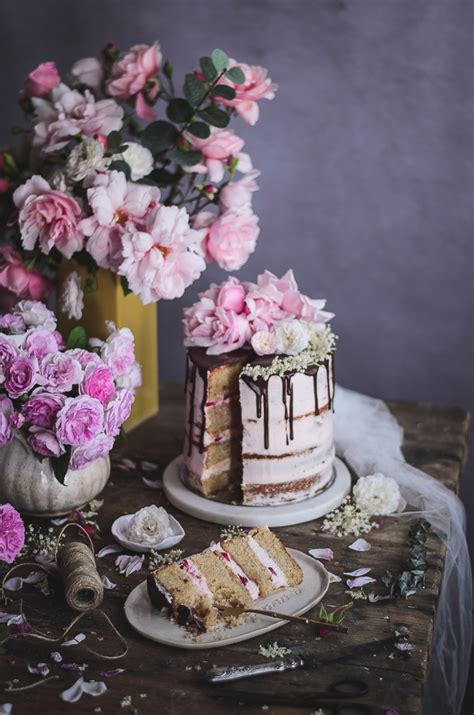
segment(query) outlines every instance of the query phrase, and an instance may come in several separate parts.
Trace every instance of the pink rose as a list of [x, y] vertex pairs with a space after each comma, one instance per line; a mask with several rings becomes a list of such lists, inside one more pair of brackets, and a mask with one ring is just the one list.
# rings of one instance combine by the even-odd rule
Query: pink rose
[[68, 355], [73, 358], [79, 363], [83, 370], [90, 366], [99, 366], [103, 364], [102, 360], [96, 352], [91, 351], [83, 349], [72, 349], [68, 351]]
[[106, 90], [110, 96], [123, 100], [127, 100], [135, 97], [135, 106], [137, 114], [140, 118], [149, 120], [154, 118], [154, 113], [145, 100], [152, 102], [156, 99], [159, 89], [158, 75], [162, 61], [162, 56], [159, 44], [155, 43], [150, 46], [142, 44], [133, 46], [112, 65], [110, 76], [106, 83]]
[[203, 158], [202, 163], [189, 167], [189, 171], [199, 173], [207, 173], [211, 182], [218, 183], [223, 179], [225, 168], [224, 163], [239, 153], [244, 146], [245, 142], [230, 129], [218, 129], [212, 126], [209, 138], [201, 139], [188, 132], [185, 133], [186, 140], [191, 144], [192, 148], [202, 152]]
[[65, 451], [64, 447], [60, 444], [56, 436], [53, 432], [47, 430], [43, 430], [39, 428], [33, 429], [27, 439], [28, 443], [33, 450], [44, 457], [57, 457], [64, 453]]
[[37, 328], [39, 329], [34, 329], [28, 333], [23, 344], [23, 349], [28, 355], [36, 357], [40, 360], [50, 354], [58, 351], [58, 344], [54, 333], [48, 330]]
[[124, 388], [128, 388], [134, 390], [142, 385], [142, 374], [140, 362], [136, 361], [121, 375], [117, 376], [115, 383], [116, 382], [117, 387]]
[[0, 332], [6, 332], [10, 334], [18, 335], [26, 332], [26, 326], [21, 316], [9, 313], [0, 316]]
[[236, 277], [231, 277], [223, 283], [217, 296], [217, 307], [223, 308], [225, 310], [231, 310], [237, 313], [242, 313], [245, 306], [245, 298], [246, 292], [244, 287]]
[[104, 434], [100, 434], [90, 442], [73, 448], [69, 466], [71, 470], [77, 470], [82, 469], [98, 459], [107, 457], [113, 446], [114, 439]]
[[56, 328], [57, 322], [54, 313], [48, 309], [44, 303], [38, 301], [28, 300], [23, 300], [15, 305], [13, 313], [22, 319], [27, 328], [40, 327], [54, 331]]
[[114, 376], [122, 375], [132, 366], [135, 361], [134, 344], [134, 338], [132, 333], [129, 328], [116, 329], [114, 323], [108, 323], [108, 328], [111, 334], [103, 344], [101, 348], [101, 357], [104, 362], [110, 369]]
[[36, 383], [38, 375], [38, 362], [36, 358], [20, 355], [13, 360], [6, 369], [5, 374], [5, 381], [4, 386], [8, 394], [11, 398], [15, 399], [28, 392]]
[[4, 446], [11, 441], [13, 434], [12, 430], [13, 424], [14, 409], [13, 404], [9, 398], [4, 395], [0, 395], [0, 447]]
[[59, 352], [51, 354], [44, 358], [41, 364], [40, 368], [42, 383], [49, 391], [66, 393], [70, 391], [73, 387], [81, 382], [82, 378], [82, 370], [79, 362], [69, 355], [68, 351], [63, 353]]
[[23, 264], [21, 255], [9, 246], [0, 247], [0, 285], [13, 293], [19, 298], [29, 298], [34, 300], [38, 300], [46, 296], [49, 291], [49, 281], [35, 271], [27, 269]]
[[102, 405], [98, 400], [87, 395], [82, 395], [76, 398], [67, 398], [63, 408], [58, 412], [56, 423], [56, 433], [58, 438], [62, 443], [72, 445], [83, 445], [93, 440], [103, 430], [104, 414], [104, 410]]
[[255, 180], [261, 173], [257, 170], [252, 170], [241, 179], [235, 182], [231, 182], [223, 186], [219, 194], [219, 203], [222, 210], [231, 209], [240, 209], [247, 206], [250, 206], [252, 198], [252, 193], [258, 190], [258, 186]]
[[110, 403], [105, 411], [105, 431], [107, 435], [114, 437], [119, 434], [122, 424], [127, 420], [130, 415], [133, 403], [135, 398], [132, 390], [128, 389], [122, 389], [117, 392], [117, 398]]
[[61, 394], [35, 391], [37, 393], [32, 395], [28, 401], [22, 407], [22, 413], [25, 419], [33, 425], [42, 428], [49, 430], [53, 428], [57, 414], [64, 405], [65, 401], [65, 397]]
[[90, 365], [84, 372], [84, 377], [79, 390], [81, 394], [86, 394], [97, 399], [104, 405], [114, 398], [116, 393], [113, 376], [110, 368], [104, 364], [99, 366]]
[[206, 247], [209, 254], [223, 269], [231, 271], [240, 269], [246, 262], [255, 249], [256, 243], [259, 233], [258, 218], [247, 206], [238, 211], [233, 209], [226, 211], [218, 217], [210, 227], [207, 239]]
[[49, 100], [38, 98], [32, 99], [35, 111], [36, 123], [34, 127], [33, 145], [42, 148], [44, 152], [55, 152], [65, 147], [73, 137], [85, 136], [94, 138], [98, 135], [107, 135], [112, 131], [122, 129], [124, 111], [113, 99], [104, 99], [96, 101], [93, 94], [87, 89], [82, 93], [63, 84], [59, 86], [52, 90]]
[[229, 68], [236, 66], [240, 68], [244, 74], [245, 80], [243, 84], [237, 85], [225, 77], [220, 81], [231, 86], [236, 90], [236, 97], [231, 100], [226, 100], [220, 97], [215, 97], [215, 100], [224, 105], [235, 107], [236, 111], [244, 120], [248, 124], [253, 125], [258, 121], [259, 115], [259, 107], [257, 102], [262, 99], [273, 99], [278, 88], [268, 76], [268, 70], [259, 66], [251, 66], [243, 63], [239, 63], [232, 59], [229, 61]]
[[25, 538], [25, 531], [23, 522], [20, 515], [12, 505], [8, 504], [4, 504], [0, 506], [0, 560], [9, 564], [13, 562], [24, 546]]
[[121, 239], [124, 259], [119, 268], [119, 274], [126, 277], [131, 290], [138, 295], [144, 304], [156, 301], [162, 298], [171, 299], [182, 296], [186, 288], [194, 282], [205, 268], [205, 263], [200, 253], [198, 242], [200, 236], [189, 227], [187, 211], [183, 208], [161, 206], [152, 210], [147, 216], [145, 230], [137, 230], [130, 226]]
[[159, 188], [128, 182], [122, 172], [112, 171], [97, 175], [87, 191], [88, 201], [93, 213], [90, 217], [84, 219], [79, 223], [79, 228], [88, 238], [86, 249], [92, 256], [99, 266], [116, 271], [122, 260], [122, 239], [126, 225], [132, 224], [142, 226], [148, 212], [159, 202], [160, 194]]
[[91, 57], [87, 58], [84, 58], [76, 62], [71, 69], [71, 74], [78, 85], [85, 85], [96, 91], [100, 90], [103, 78], [103, 68], [101, 63], [96, 57]]
[[81, 208], [73, 197], [60, 191], [51, 189], [47, 181], [40, 176], [34, 176], [14, 192], [13, 197], [15, 204], [19, 210], [19, 225], [23, 247], [28, 250], [33, 250], [38, 240], [43, 253], [48, 254], [54, 247], [67, 258], [71, 258], [74, 253], [82, 249], [84, 238], [78, 228], [78, 223], [81, 213]]
[[18, 355], [18, 351], [12, 341], [7, 337], [3, 335], [0, 335], [0, 366], [4, 371]]
[[46, 97], [52, 89], [58, 86], [60, 82], [60, 77], [58, 71], [54, 62], [47, 62], [39, 65], [29, 74], [24, 83], [23, 96], [28, 97]]

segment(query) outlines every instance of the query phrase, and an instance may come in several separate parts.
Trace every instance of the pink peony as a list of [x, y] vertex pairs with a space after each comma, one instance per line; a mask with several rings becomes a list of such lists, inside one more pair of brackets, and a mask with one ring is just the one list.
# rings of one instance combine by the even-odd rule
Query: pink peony
[[81, 213], [81, 208], [73, 197], [61, 191], [52, 189], [46, 180], [39, 176], [35, 175], [15, 191], [13, 197], [15, 204], [19, 209], [19, 225], [23, 247], [28, 250], [33, 250], [38, 239], [42, 253], [49, 254], [54, 247], [67, 258], [71, 258], [74, 252], [82, 250], [84, 238], [78, 227], [78, 223]]
[[46, 62], [39, 65], [29, 74], [24, 83], [22, 96], [27, 97], [39, 97], [43, 98], [47, 96], [51, 90], [58, 86], [60, 82], [60, 77], [58, 71], [54, 62]]
[[78, 361], [84, 371], [88, 366], [99, 366], [103, 364], [101, 359], [97, 353], [88, 350], [82, 349], [72, 349], [68, 351], [68, 355]]
[[44, 457], [57, 457], [64, 453], [65, 451], [64, 447], [62, 446], [53, 432], [47, 430], [43, 430], [39, 428], [33, 429], [27, 439], [28, 443], [33, 450]]
[[23, 548], [25, 540], [25, 531], [23, 522], [20, 515], [12, 505], [8, 504], [4, 504], [0, 506], [0, 560], [9, 564], [13, 562]]
[[37, 327], [47, 328], [53, 331], [56, 329], [57, 322], [54, 313], [48, 309], [44, 303], [38, 301], [28, 300], [23, 300], [16, 304], [13, 311], [13, 314], [20, 317], [28, 328]]
[[92, 137], [101, 134], [106, 136], [112, 131], [121, 129], [124, 111], [113, 99], [104, 99], [96, 101], [92, 93], [88, 90], [83, 93], [62, 84], [51, 91], [50, 100], [36, 97], [32, 99], [35, 110], [36, 123], [34, 127], [33, 145], [40, 147], [46, 152], [55, 152], [65, 147], [73, 137], [85, 136]]
[[4, 395], [0, 395], [0, 447], [4, 446], [11, 441], [13, 434], [12, 430], [13, 424], [14, 409], [13, 404], [9, 398]]
[[92, 216], [82, 220], [79, 227], [88, 238], [86, 248], [100, 267], [117, 270], [122, 260], [122, 237], [128, 224], [142, 224], [147, 213], [160, 201], [160, 190], [154, 187], [128, 182], [122, 172], [112, 171], [97, 175], [87, 192], [89, 204], [93, 212]]
[[110, 403], [105, 411], [105, 416], [104, 420], [105, 424], [105, 431], [107, 435], [114, 437], [119, 434], [122, 424], [127, 420], [130, 415], [134, 399], [134, 394], [132, 390], [128, 389], [122, 389], [117, 392], [117, 398]]
[[22, 413], [25, 419], [33, 425], [42, 428], [49, 430], [53, 428], [57, 414], [64, 405], [65, 401], [65, 397], [61, 394], [36, 391], [22, 407]]
[[224, 212], [210, 226], [207, 238], [206, 247], [208, 253], [224, 270], [239, 270], [246, 262], [255, 249], [256, 243], [259, 233], [258, 218], [247, 206], [239, 210], [232, 209]]
[[222, 308], [225, 310], [231, 310], [239, 314], [244, 311], [245, 303], [245, 298], [246, 292], [244, 287], [236, 277], [231, 277], [222, 284], [217, 295], [216, 306]]
[[110, 76], [106, 83], [106, 90], [110, 96], [123, 100], [135, 98], [135, 107], [137, 114], [140, 118], [149, 120], [154, 118], [154, 113], [145, 100], [152, 102], [156, 99], [159, 89], [158, 75], [162, 61], [162, 56], [159, 44], [155, 43], [150, 46], [142, 44], [133, 46], [112, 65]]
[[28, 392], [36, 383], [38, 375], [38, 363], [37, 358], [19, 355], [8, 366], [5, 371], [5, 381], [4, 386], [10, 398], [15, 399]]
[[63, 443], [75, 446], [86, 444], [94, 439], [103, 430], [104, 414], [103, 406], [98, 400], [87, 395], [82, 395], [76, 398], [67, 398], [63, 408], [58, 412], [56, 423], [56, 433], [59, 440]]
[[98, 366], [91, 365], [87, 367], [84, 373], [84, 377], [79, 390], [81, 394], [86, 394], [97, 399], [104, 405], [114, 398], [116, 393], [113, 376], [110, 368], [103, 364]]
[[29, 355], [37, 358], [40, 360], [50, 354], [58, 351], [58, 343], [54, 333], [45, 329], [38, 328], [30, 331], [27, 335], [22, 346], [24, 351]]
[[261, 300], [273, 303], [273, 310], [277, 309], [281, 313], [277, 318], [298, 318], [314, 324], [326, 323], [333, 318], [334, 314], [324, 311], [326, 301], [310, 299], [299, 291], [293, 272], [289, 270], [280, 279], [267, 270], [257, 278], [257, 284], [253, 290], [249, 292], [248, 300]]
[[110, 369], [114, 376], [122, 375], [126, 373], [135, 362], [134, 345], [134, 337], [129, 328], [116, 329], [112, 322], [108, 322], [107, 326], [110, 334], [106, 341], [102, 344], [101, 351], [101, 357], [104, 362]]
[[236, 66], [241, 69], [245, 77], [244, 83], [237, 85], [225, 77], [221, 81], [233, 87], [236, 92], [236, 97], [231, 100], [226, 100], [220, 97], [215, 98], [219, 103], [229, 106], [235, 107], [236, 111], [244, 120], [248, 124], [253, 125], [258, 121], [259, 115], [259, 107], [257, 102], [262, 99], [273, 99], [278, 88], [268, 76], [268, 70], [259, 66], [252, 66], [242, 63], [238, 63], [232, 58], [229, 63], [229, 68]]
[[200, 150], [203, 156], [202, 163], [189, 167], [189, 171], [199, 173], [207, 173], [210, 180], [214, 183], [219, 183], [224, 178], [225, 162], [238, 154], [246, 143], [240, 138], [231, 129], [218, 129], [212, 126], [209, 138], [201, 139], [188, 132], [185, 133], [185, 137], [191, 145], [193, 149]]
[[67, 351], [63, 353], [59, 352], [51, 354], [44, 358], [40, 366], [41, 378], [41, 382], [50, 392], [60, 392], [65, 393], [70, 391], [73, 387], [81, 382], [82, 376], [82, 370], [80, 364]]
[[100, 434], [91, 441], [79, 446], [73, 447], [69, 466], [71, 470], [77, 470], [82, 469], [98, 459], [107, 457], [112, 448], [114, 442], [113, 438], [104, 434]]
[[219, 203], [222, 210], [231, 209], [240, 209], [247, 206], [250, 206], [252, 198], [252, 193], [258, 190], [258, 186], [255, 180], [261, 173], [257, 170], [252, 170], [241, 179], [235, 182], [231, 182], [225, 185], [221, 190], [219, 194]]
[[0, 335], [0, 369], [5, 370], [10, 364], [18, 355], [18, 351], [13, 343], [8, 337], [4, 335]]
[[45, 278], [35, 271], [27, 269], [24, 265], [20, 254], [9, 246], [0, 247], [0, 285], [14, 294], [19, 298], [29, 298], [34, 300], [38, 300], [46, 296], [49, 290], [49, 282]]
[[9, 313], [0, 316], [0, 332], [3, 332], [14, 335], [18, 335], [26, 332], [26, 326], [21, 316]]
[[119, 268], [119, 273], [127, 278], [130, 289], [138, 295], [144, 304], [156, 301], [162, 298], [171, 299], [182, 296], [186, 288], [197, 279], [206, 266], [204, 260], [199, 253], [198, 241], [199, 235], [190, 228], [188, 222], [188, 214], [184, 208], [160, 206], [152, 210], [147, 216], [145, 230], [140, 231], [129, 226], [122, 239], [124, 260]]

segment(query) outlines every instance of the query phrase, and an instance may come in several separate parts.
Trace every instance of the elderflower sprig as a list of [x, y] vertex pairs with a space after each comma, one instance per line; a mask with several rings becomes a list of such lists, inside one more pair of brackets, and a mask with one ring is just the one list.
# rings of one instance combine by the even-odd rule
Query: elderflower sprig
[[238, 525], [230, 525], [223, 528], [220, 534], [220, 539], [225, 541], [231, 539], [235, 537], [239, 537], [246, 536], [247, 532], [242, 526]]
[[372, 519], [371, 515], [361, 509], [352, 501], [351, 497], [347, 496], [337, 509], [329, 513], [324, 520], [322, 526], [322, 531], [330, 533], [337, 536], [342, 536], [353, 535], [357, 537], [363, 534], [369, 533], [371, 530], [380, 526], [378, 522]]
[[281, 658], [291, 653], [290, 649], [284, 646], [279, 645], [277, 641], [274, 642], [266, 646], [262, 645], [259, 648], [259, 654], [266, 658], [270, 659], [274, 659]]
[[153, 550], [151, 550], [149, 554], [148, 569], [153, 570], [180, 560], [185, 550], [178, 549], [174, 549], [164, 554], [159, 553]]

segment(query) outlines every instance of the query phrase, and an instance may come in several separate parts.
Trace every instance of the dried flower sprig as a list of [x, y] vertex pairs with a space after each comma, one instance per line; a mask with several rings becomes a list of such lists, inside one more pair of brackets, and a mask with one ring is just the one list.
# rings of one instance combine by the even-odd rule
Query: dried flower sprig
[[373, 519], [371, 515], [359, 508], [348, 495], [337, 509], [329, 513], [324, 520], [322, 526], [322, 531], [330, 533], [337, 536], [342, 536], [353, 535], [357, 537], [363, 534], [369, 533], [373, 528], [379, 528], [379, 523]]
[[220, 539], [225, 541], [231, 539], [235, 537], [239, 537], [246, 536], [247, 532], [242, 526], [238, 525], [230, 525], [223, 528], [220, 534]]
[[185, 550], [178, 549], [174, 549], [164, 554], [161, 554], [153, 550], [150, 551], [148, 565], [148, 570], [153, 570], [180, 560]]
[[259, 648], [259, 654], [266, 658], [270, 659], [274, 659], [281, 658], [291, 653], [290, 649], [284, 646], [279, 645], [277, 641], [274, 642], [266, 646], [262, 645]]

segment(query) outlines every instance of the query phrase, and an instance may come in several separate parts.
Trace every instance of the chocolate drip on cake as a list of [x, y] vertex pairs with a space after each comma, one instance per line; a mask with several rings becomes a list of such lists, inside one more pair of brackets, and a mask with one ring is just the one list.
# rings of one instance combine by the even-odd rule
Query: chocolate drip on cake
[[259, 420], [262, 416], [262, 403], [263, 405], [264, 433], [264, 443], [265, 449], [269, 449], [269, 415], [268, 392], [268, 380], [261, 377], [254, 379], [247, 375], [242, 375], [241, 378], [256, 395], [256, 413]]
[[190, 407], [188, 421], [188, 456], [190, 456], [192, 451], [193, 436], [193, 429], [195, 413], [194, 405], [196, 385], [196, 375], [197, 369], [196, 365], [192, 362], [189, 379], [191, 383], [191, 392]]
[[[287, 426], [286, 433], [286, 443], [289, 444], [289, 441], [294, 439], [293, 395], [293, 387], [291, 382], [294, 372], [281, 376], [282, 386], [282, 397], [285, 413], [285, 422]], [[287, 399], [289, 396], [289, 410], [288, 408]]]

